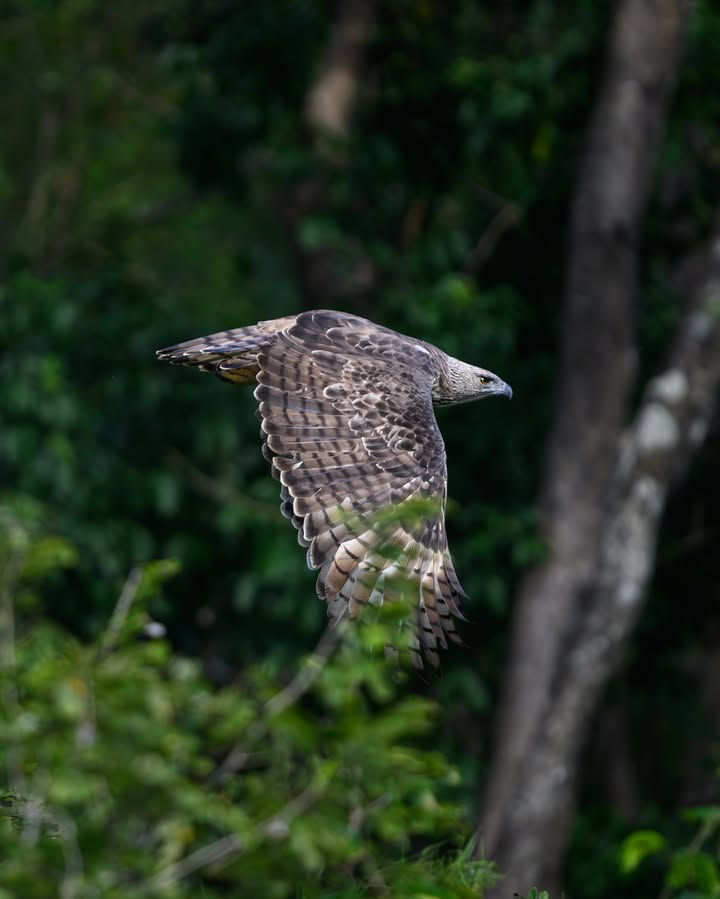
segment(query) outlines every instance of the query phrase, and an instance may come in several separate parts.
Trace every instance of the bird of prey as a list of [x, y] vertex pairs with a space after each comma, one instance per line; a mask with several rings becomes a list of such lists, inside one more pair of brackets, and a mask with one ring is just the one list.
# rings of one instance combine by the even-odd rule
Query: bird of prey
[[281, 485], [281, 511], [296, 527], [300, 544], [307, 548], [307, 565], [318, 570], [317, 594], [327, 602], [330, 617], [357, 616], [367, 602], [378, 604], [397, 595], [399, 580], [417, 603], [415, 633], [410, 642], [417, 662], [420, 649], [433, 667], [439, 666], [438, 647], [447, 648], [447, 639], [459, 642], [452, 616], [461, 618], [461, 588], [449, 553], [444, 517], [447, 488], [446, 450], [432, 408], [493, 396], [512, 397], [512, 388], [492, 372], [457, 360], [434, 346], [348, 313], [318, 310], [220, 332], [157, 351], [158, 359], [214, 372], [222, 379], [241, 384], [257, 383], [254, 393], [259, 405], [264, 453]]

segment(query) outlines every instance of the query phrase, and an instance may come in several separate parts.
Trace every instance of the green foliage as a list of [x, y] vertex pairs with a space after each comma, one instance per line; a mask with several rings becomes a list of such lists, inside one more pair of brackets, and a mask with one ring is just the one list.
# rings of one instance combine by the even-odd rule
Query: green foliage
[[[276, 667], [295, 663], [316, 635], [324, 617], [294, 537], [277, 513], [277, 490], [259, 453], [252, 396], [194, 373], [167, 369], [154, 362], [154, 349], [194, 335], [323, 304], [323, 297], [301, 296], [297, 253], [329, 251], [369, 260], [376, 273], [373, 299], [332, 301], [434, 341], [460, 357], [477, 359], [536, 392], [549, 379], [549, 364], [532, 371], [517, 365], [518, 331], [537, 315], [502, 269], [482, 286], [464, 263], [500, 207], [531, 205], [538, 160], [520, 152], [511, 167], [496, 154], [497, 141], [509, 120], [500, 101], [497, 117], [464, 116], [500, 78], [504, 95], [538, 91], [533, 100], [558, 105], [536, 76], [549, 65], [554, 74], [573, 61], [565, 44], [554, 58], [553, 32], [565, 33], [539, 3], [517, 52], [534, 47], [551, 56], [517, 70], [499, 55], [470, 72], [474, 48], [496, 46], [497, 23], [464, 3], [448, 33], [425, 26], [446, 18], [440, 7], [381, 8], [377, 52], [387, 60], [376, 103], [362, 103], [360, 139], [344, 150], [346, 164], [332, 172], [330, 195], [289, 233], [285, 216], [303, 179], [322, 174], [302, 123], [302, 103], [327, 36], [327, 11], [320, 2], [287, 0], [272, 10], [187, 8], [171, 0], [113, 10], [91, 3], [16, 4], [0, 62], [5, 85], [0, 110], [15, 125], [0, 150], [7, 191], [0, 190], [1, 220], [21, 225], [5, 232], [0, 345], [0, 478], [15, 489], [42, 501], [53, 531], [79, 548], [76, 566], [54, 572], [43, 593], [49, 614], [89, 639], [103, 627], [128, 571], [154, 558], [180, 558], [183, 566], [171, 593], [159, 591], [152, 611], [170, 627], [176, 645], [207, 656], [221, 678], [252, 660], [271, 659]], [[542, 402], [473, 410], [472, 440], [467, 440], [466, 414], [449, 410], [442, 416], [451, 468], [449, 527], [462, 583], [474, 600], [473, 619], [506, 616], [513, 575], [538, 556], [531, 501]], [[457, 656], [452, 702], [463, 705], [488, 695], [503, 641]], [[419, 132], [448, 120], [459, 140], [438, 142], [433, 160], [414, 149]], [[535, 133], [533, 106], [514, 102], [513, 127]], [[415, 63], [443, 59], [433, 78], [418, 78]], [[478, 477], [479, 465], [492, 466], [493, 477]], [[593, 33], [577, 27], [581, 47]]]
[[637, 831], [629, 835], [622, 847], [619, 864], [624, 872], [631, 873], [648, 857], [661, 853], [666, 869], [662, 896], [666, 899], [717, 899], [720, 895], [720, 806], [705, 806], [686, 810], [683, 816], [686, 821], [696, 825], [696, 830], [688, 844], [675, 848], [662, 834], [652, 831]]
[[[437, 712], [434, 702], [400, 692], [405, 670], [384, 661], [382, 648], [397, 630], [397, 614], [363, 628], [328, 632], [326, 649], [306, 659], [294, 679], [281, 690], [268, 665], [248, 668], [238, 683], [224, 688], [211, 687], [195, 661], [175, 654], [154, 628], [146, 606], [163, 581], [177, 573], [177, 565], [169, 560], [149, 563], [129, 576], [106, 628], [94, 642], [82, 643], [61, 627], [37, 617], [26, 591], [40, 589], [39, 579], [73, 560], [68, 546], [45, 535], [34, 504], [15, 499], [0, 506], [0, 551], [3, 559], [0, 694], [2, 701], [0, 720], [0, 895], [42, 899], [60, 894], [68, 897], [221, 896], [234, 886], [253, 896], [394, 896], [477, 897], [492, 879], [491, 867], [461, 847], [469, 838], [469, 824], [454, 800], [459, 775], [429, 744]], [[417, 851], [429, 838], [444, 845]]]
[[638, 830], [629, 835], [622, 844], [620, 852], [620, 867], [623, 872], [628, 873], [633, 872], [647, 856], [661, 851], [665, 848], [666, 842], [664, 837], [656, 831], [648, 830]]
[[[439, 896], [473, 883], [467, 859], [421, 853], [452, 829], [455, 811], [426, 811], [412, 786], [460, 771], [457, 795], [469, 815], [481, 788], [513, 584], [544, 551], [535, 536], [535, 498], [554, 385], [570, 194], [592, 99], [599, 83], [611, 4], [582, 0], [447, 4], [433, 0], [381, 2], [351, 138], [329, 166], [315, 153], [303, 119], [303, 105], [328, 37], [331, 5], [323, 0], [279, 0], [272, 4], [189, 4], [181, 0], [109, 5], [93, 0], [8, 0], [0, 34], [0, 246], [0, 489], [16, 492], [3, 509], [2, 577], [12, 575], [21, 701], [38, 709], [11, 721], [23, 759], [39, 761], [25, 776], [57, 826], [72, 821], [83, 853], [85, 888], [137, 895], [136, 884], [104, 885], [102, 870], [118, 870], [101, 828], [118, 832], [117, 850], [142, 883], [165, 864], [242, 828], [222, 822], [240, 797], [254, 827], [325, 776], [331, 784], [277, 845], [268, 838], [242, 856], [249, 871], [278, 860], [271, 875], [316, 877], [308, 892], [333, 889], [312, 871], [319, 857], [340, 878], [326, 823], [303, 836], [303, 824], [324, 813], [339, 776], [327, 767], [364, 720], [388, 755], [429, 742], [457, 764], [422, 754], [385, 815], [361, 789], [358, 802], [370, 802], [368, 845], [353, 874], [375, 884], [372, 864], [398, 889]], [[361, 645], [380, 646], [383, 623], [366, 622], [344, 671], [342, 649], [296, 708], [268, 718], [266, 705], [290, 672], [314, 670], [316, 659], [304, 659], [325, 619], [294, 535], [277, 513], [277, 490], [260, 455], [252, 396], [193, 372], [166, 369], [154, 361], [154, 349], [185, 338], [321, 305], [346, 308], [436, 343], [452, 354], [497, 369], [516, 389], [513, 402], [439, 412], [449, 455], [449, 536], [459, 577], [471, 597], [462, 633], [469, 647], [447, 654], [441, 681], [398, 685]], [[683, 660], [717, 627], [715, 535], [720, 527], [717, 452], [711, 449], [667, 513], [658, 580], [630, 660], [627, 678], [642, 791], [657, 801], [642, 826], [663, 833], [676, 799], [682, 751], [707, 728]], [[642, 366], [649, 371], [664, 352], [678, 306], [671, 287], [676, 260], [701, 237], [714, 212], [718, 183], [717, 9], [699, 1], [663, 150], [653, 210], [643, 237], [639, 329]], [[627, 829], [601, 797], [601, 814], [582, 804], [569, 879], [573, 896], [639, 895], [632, 875], [622, 878], [613, 862]], [[219, 765], [231, 737], [218, 732], [217, 718], [223, 715], [263, 760], [277, 744], [271, 786], [254, 766], [225, 794], [196, 768]], [[15, 868], [48, 872], [48, 894], [73, 867], [73, 843], [50, 835], [22, 841], [10, 828]], [[303, 259], [330, 259], [339, 290], [326, 297], [307, 288]], [[95, 747], [77, 744], [93, 695], [107, 705]], [[372, 747], [358, 764], [379, 791], [391, 781]], [[416, 737], [417, 720], [432, 713], [437, 723]], [[242, 714], [254, 715], [264, 729], [247, 731]], [[433, 698], [428, 706], [407, 699], [419, 691]], [[354, 272], [371, 272], [363, 288], [354, 286]], [[351, 814], [338, 800], [333, 822]], [[135, 596], [126, 616], [117, 599]], [[172, 642], [153, 641], [163, 624]], [[238, 885], [238, 866], [221, 873]], [[205, 895], [216, 886], [203, 872]]]

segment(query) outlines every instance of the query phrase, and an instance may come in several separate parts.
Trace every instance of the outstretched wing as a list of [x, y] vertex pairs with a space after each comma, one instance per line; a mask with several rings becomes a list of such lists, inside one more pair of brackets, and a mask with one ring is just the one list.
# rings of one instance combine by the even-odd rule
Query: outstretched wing
[[156, 354], [160, 360], [213, 372], [224, 380], [244, 384], [254, 383], [258, 371], [257, 354], [260, 348], [273, 341], [275, 333], [292, 324], [295, 320], [295, 315], [261, 322], [255, 325], [218, 332], [158, 350]]
[[437, 647], [447, 647], [447, 637], [458, 642], [452, 616], [460, 616], [460, 588], [449, 554], [445, 530], [446, 466], [444, 446], [432, 409], [431, 390], [438, 363], [423, 344], [357, 317], [334, 312], [306, 312], [258, 352], [258, 399], [266, 455], [282, 485], [283, 513], [292, 520], [307, 551], [308, 566], [321, 569], [317, 583], [318, 595], [328, 601], [330, 615], [357, 615], [365, 604], [391, 597], [398, 579], [407, 581], [418, 594], [418, 641], [430, 663], [438, 665]]

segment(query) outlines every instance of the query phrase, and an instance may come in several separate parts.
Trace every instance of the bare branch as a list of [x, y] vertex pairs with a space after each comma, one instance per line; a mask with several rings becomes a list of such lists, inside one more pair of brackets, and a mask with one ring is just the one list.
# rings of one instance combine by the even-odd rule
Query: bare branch
[[[228, 863], [242, 853], [248, 848], [248, 842], [234, 834], [230, 834], [190, 854], [183, 859], [164, 868], [149, 881], [151, 888], [165, 888], [197, 871], [211, 866]], [[257, 829], [257, 840], [268, 839], [277, 840], [287, 838], [291, 822], [307, 811], [320, 797], [321, 791], [315, 784], [311, 784], [301, 793], [288, 802], [281, 810], [260, 824]]]
[[122, 627], [129, 613], [142, 580], [142, 568], [134, 567], [130, 572], [124, 584], [109, 622], [100, 642], [99, 647], [100, 655], [107, 655], [113, 649], [119, 638]]
[[[328, 624], [313, 652], [305, 661], [303, 666], [296, 675], [288, 684], [265, 703], [265, 710], [268, 718], [276, 716], [298, 701], [313, 685], [322, 672], [337, 646], [345, 626], [345, 621], [336, 621]], [[247, 765], [252, 755], [246, 748], [248, 737], [246, 739], [235, 744], [212, 775], [211, 782], [217, 782], [242, 769]], [[262, 729], [262, 722], [258, 722]]]
[[201, 470], [186, 456], [175, 448], [169, 448], [168, 453], [168, 459], [185, 473], [191, 486], [199, 493], [212, 499], [220, 504], [235, 503], [248, 508], [257, 516], [270, 520], [277, 520], [277, 508], [275, 504], [256, 499], [239, 491], [232, 485], [212, 477]]
[[503, 236], [510, 229], [518, 224], [518, 210], [514, 204], [505, 202], [493, 217], [487, 227], [480, 236], [465, 265], [465, 270], [470, 273], [476, 273], [492, 255]]
[[266, 710], [270, 717], [276, 716], [295, 703], [310, 689], [322, 672], [332, 655], [339, 641], [347, 622], [340, 620], [328, 625], [314, 651], [306, 660], [303, 666], [295, 677], [279, 692], [266, 703]]

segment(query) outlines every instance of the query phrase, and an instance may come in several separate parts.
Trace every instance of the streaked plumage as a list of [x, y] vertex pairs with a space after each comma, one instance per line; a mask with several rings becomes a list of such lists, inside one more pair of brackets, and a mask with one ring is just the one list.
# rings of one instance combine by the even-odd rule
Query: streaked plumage
[[311, 568], [318, 569], [317, 594], [328, 602], [328, 614], [357, 616], [365, 604], [390, 599], [403, 581], [417, 594], [417, 641], [427, 659], [437, 667], [437, 647], [447, 648], [447, 639], [458, 641], [452, 616], [461, 617], [461, 589], [448, 549], [444, 519], [447, 479], [444, 443], [433, 414], [433, 405], [447, 405], [493, 395], [512, 396], [511, 388], [493, 373], [458, 361], [435, 347], [353, 315], [331, 311], [313, 311], [207, 336], [158, 351], [157, 358], [214, 372], [224, 379], [239, 383], [258, 383], [255, 390], [262, 425], [263, 451], [281, 485], [281, 512], [293, 522]]

